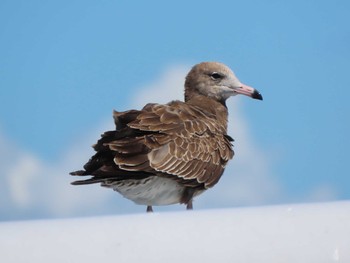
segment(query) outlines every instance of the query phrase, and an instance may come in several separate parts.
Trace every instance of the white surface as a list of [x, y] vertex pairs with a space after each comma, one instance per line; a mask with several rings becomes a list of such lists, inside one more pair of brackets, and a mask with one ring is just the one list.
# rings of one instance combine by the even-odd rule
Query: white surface
[[0, 262], [37, 262], [119, 262], [264, 262], [294, 262], [316, 263], [327, 262], [350, 262], [350, 201], [342, 202], [296, 205], [290, 205], [203, 211], [187, 211], [175, 213], [161, 213], [60, 220], [10, 222], [0, 223]]

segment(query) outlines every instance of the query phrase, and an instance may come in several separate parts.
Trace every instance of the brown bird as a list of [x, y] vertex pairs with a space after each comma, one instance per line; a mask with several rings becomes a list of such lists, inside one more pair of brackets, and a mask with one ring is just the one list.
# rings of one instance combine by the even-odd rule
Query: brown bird
[[73, 185], [78, 185], [98, 183], [105, 187], [111, 188], [137, 204], [146, 205], [148, 213], [152, 211], [152, 206], [174, 204], [178, 203], [187, 205], [187, 209], [192, 209], [192, 202], [193, 198], [216, 184], [223, 173], [227, 163], [234, 155], [231, 142], [234, 140], [227, 134], [228, 111], [225, 102], [230, 96], [241, 94], [249, 96], [255, 99], [262, 100], [262, 95], [256, 90], [241, 83], [234, 74], [226, 65], [216, 62], [204, 62], [194, 66], [187, 75], [185, 82], [185, 102], [179, 101], [172, 101], [167, 104], [148, 104], [141, 110], [132, 110], [121, 112], [114, 111], [113, 115], [116, 129], [105, 132], [93, 147], [97, 153], [84, 165], [84, 170], [76, 171], [69, 174], [77, 176], [93, 176], [89, 179], [72, 182]]

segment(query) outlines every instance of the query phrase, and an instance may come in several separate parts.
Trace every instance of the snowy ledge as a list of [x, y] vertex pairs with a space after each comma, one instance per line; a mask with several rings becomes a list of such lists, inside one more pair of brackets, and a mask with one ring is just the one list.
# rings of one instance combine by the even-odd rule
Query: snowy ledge
[[270, 263], [297, 262], [350, 262], [350, 201], [312, 204], [295, 204], [275, 206], [215, 210], [189, 211], [170, 213], [162, 213], [56, 220], [45, 220], [18, 222], [0, 222], [0, 262], [61, 262], [119, 262], [255, 262], [266, 262]]

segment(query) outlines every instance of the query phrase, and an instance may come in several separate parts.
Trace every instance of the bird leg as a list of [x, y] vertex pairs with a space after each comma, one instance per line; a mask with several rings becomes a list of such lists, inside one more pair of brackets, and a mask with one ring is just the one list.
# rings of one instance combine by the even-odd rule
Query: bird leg
[[193, 210], [193, 204], [191, 199], [187, 204], [186, 209], [189, 210]]
[[152, 206], [147, 206], [147, 208], [146, 212], [148, 213], [152, 213], [153, 211], [153, 210]]

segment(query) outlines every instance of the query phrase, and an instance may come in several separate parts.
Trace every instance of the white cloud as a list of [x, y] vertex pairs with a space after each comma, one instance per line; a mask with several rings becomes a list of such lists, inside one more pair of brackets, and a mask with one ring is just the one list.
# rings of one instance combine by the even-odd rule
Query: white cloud
[[[249, 128], [249, 125], [241, 110], [240, 104], [241, 100], [250, 99], [245, 97], [242, 97], [235, 101], [236, 98], [232, 98], [228, 107], [231, 113], [229, 120], [229, 131], [235, 139], [234, 148], [236, 152], [236, 155], [225, 173], [232, 177], [231, 181], [234, 188], [232, 192], [238, 194], [233, 194], [234, 198], [241, 204], [248, 204], [252, 205], [268, 203], [280, 198], [282, 189], [280, 184], [274, 174], [272, 168], [273, 164], [273, 160], [269, 157], [271, 154], [268, 149], [264, 149], [255, 141]], [[253, 101], [256, 103], [262, 103], [258, 101]]]
[[320, 184], [313, 188], [306, 199], [311, 202], [320, 202], [337, 200], [338, 198], [338, 193], [336, 189], [331, 185], [327, 184]]
[[217, 185], [197, 202], [204, 206], [209, 203], [212, 206], [254, 205], [265, 204], [275, 202], [282, 197], [282, 191], [281, 186], [277, 179], [273, 176], [272, 165], [272, 160], [268, 159], [269, 152], [263, 149], [257, 144], [249, 131], [247, 123], [243, 117], [239, 107], [240, 101], [236, 98], [232, 98], [228, 106], [230, 113], [229, 122], [229, 133], [235, 140], [234, 145], [235, 155], [226, 169], [223, 176]]
[[16, 165], [8, 168], [10, 169], [7, 172], [8, 183], [12, 200], [20, 207], [25, 207], [30, 205], [34, 202], [33, 197], [30, 192], [29, 186], [35, 179], [40, 173], [42, 165], [39, 160], [28, 154], [24, 154], [19, 156], [16, 162]]
[[[62, 217], [76, 215], [82, 215], [108, 213], [110, 209], [105, 205], [114, 195], [109, 191], [102, 191], [97, 187], [76, 187], [69, 184], [74, 178], [68, 174], [71, 170], [79, 169], [86, 162], [93, 152], [89, 147], [96, 139], [100, 135], [100, 131], [91, 131], [90, 135], [78, 139], [79, 141], [74, 145], [70, 145], [63, 157], [57, 160], [53, 163], [46, 163], [39, 157], [34, 154], [26, 152], [22, 150], [0, 133], [0, 167], [2, 176], [0, 182], [4, 189], [1, 189], [0, 195], [2, 202], [0, 200], [0, 209], [6, 213], [1, 213], [0, 220], [19, 219], [24, 219], [42, 217]], [[107, 129], [107, 125], [103, 124], [99, 127]]]
[[151, 83], [140, 88], [137, 93], [132, 104], [136, 108], [140, 109], [146, 104], [150, 102], [161, 103], [167, 103], [172, 100], [183, 100], [183, 96], [184, 92], [183, 88], [186, 74], [190, 70], [190, 66], [184, 66], [179, 65], [177, 66], [172, 66], [165, 70], [162, 75]]

